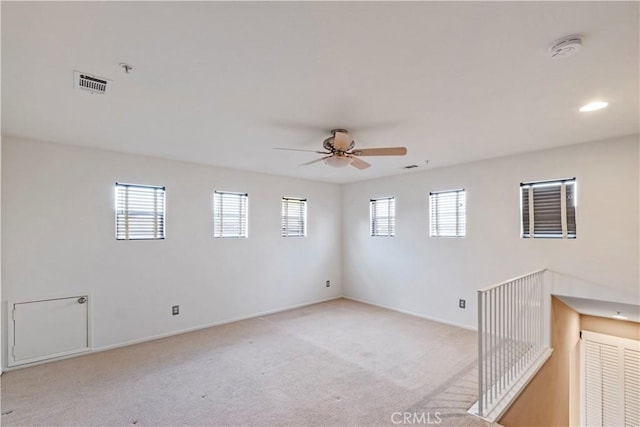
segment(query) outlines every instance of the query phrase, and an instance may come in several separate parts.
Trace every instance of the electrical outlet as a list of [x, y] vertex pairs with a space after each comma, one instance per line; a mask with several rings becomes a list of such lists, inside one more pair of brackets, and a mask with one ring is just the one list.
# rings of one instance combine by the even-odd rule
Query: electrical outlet
[[178, 315], [179, 313], [179, 305], [176, 305], [172, 306], [172, 315]]
[[466, 307], [466, 300], [464, 299], [459, 299], [459, 308], [465, 309]]
[[326, 287], [330, 287], [330, 280], [326, 280]]

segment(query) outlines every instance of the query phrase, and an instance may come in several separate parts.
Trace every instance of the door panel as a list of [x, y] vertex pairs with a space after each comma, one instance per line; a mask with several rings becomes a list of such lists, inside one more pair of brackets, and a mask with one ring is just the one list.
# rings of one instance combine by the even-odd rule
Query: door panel
[[13, 304], [14, 312], [14, 337], [13, 364], [18, 364], [88, 350], [88, 296], [78, 296], [74, 297]]

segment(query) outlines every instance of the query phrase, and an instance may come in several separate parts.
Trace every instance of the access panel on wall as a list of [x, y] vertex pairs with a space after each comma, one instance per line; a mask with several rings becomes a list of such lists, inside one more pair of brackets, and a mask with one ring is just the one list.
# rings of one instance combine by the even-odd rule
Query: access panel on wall
[[58, 357], [89, 350], [89, 299], [87, 295], [80, 295], [71, 297], [23, 302], [15, 302], [10, 304], [10, 342], [8, 362], [9, 366], [18, 365]]

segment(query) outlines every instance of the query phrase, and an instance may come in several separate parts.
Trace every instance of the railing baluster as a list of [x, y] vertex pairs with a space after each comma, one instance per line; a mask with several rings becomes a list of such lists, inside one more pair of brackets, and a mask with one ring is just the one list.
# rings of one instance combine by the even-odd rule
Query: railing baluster
[[484, 305], [486, 310], [484, 314], [485, 320], [485, 350], [484, 354], [485, 360], [484, 362], [485, 366], [485, 381], [484, 385], [485, 401], [485, 407], [489, 406], [488, 405], [488, 398], [487, 394], [489, 383], [489, 335], [488, 309], [489, 300], [488, 293], [484, 293]]
[[535, 316], [534, 329], [534, 334], [532, 338], [533, 339], [535, 352], [537, 352], [539, 348], [539, 341], [538, 336], [540, 328], [539, 325], [540, 318], [539, 315], [539, 307], [538, 303], [539, 299], [539, 286], [538, 275], [536, 275], [535, 280], [535, 285], [533, 290], [534, 312]]
[[490, 384], [491, 390], [491, 398], [490, 402], [493, 403], [493, 399], [495, 396], [496, 389], [492, 386], [496, 383], [496, 352], [495, 354], [496, 346], [496, 313], [495, 306], [496, 294], [494, 289], [492, 289], [490, 294], [491, 296], [491, 311], [490, 315], [491, 323], [491, 380]]
[[506, 299], [507, 301], [506, 306], [507, 314], [506, 327], [507, 325], [506, 341], [507, 351], [506, 355], [507, 359], [507, 383], [511, 382], [511, 371], [509, 368], [511, 364], [512, 357], [511, 348], [511, 288], [507, 286], [506, 289]]
[[530, 336], [529, 332], [530, 324], [529, 295], [530, 280], [529, 276], [525, 279], [523, 305], [524, 309], [523, 326], [524, 332], [525, 352], [524, 356], [523, 365], [527, 365], [528, 361]]
[[530, 318], [529, 307], [529, 292], [530, 278], [525, 278], [524, 293], [523, 302], [524, 312], [523, 323], [525, 350], [525, 356], [523, 362], [525, 366], [528, 361], [529, 337]]
[[483, 355], [483, 326], [482, 322], [483, 318], [483, 306], [482, 302], [483, 294], [481, 291], [477, 291], [477, 298], [478, 334], [478, 392], [479, 396], [478, 407], [478, 415], [483, 416], [483, 369], [482, 362], [484, 358]]
[[[513, 362], [514, 358], [514, 342], [515, 338], [514, 323], [514, 290], [512, 286], [509, 287], [510, 313], [510, 344], [509, 342], [510, 348], [510, 355], [509, 360], [510, 366]], [[514, 376], [513, 369], [510, 369], [510, 382]]]
[[504, 340], [505, 332], [505, 296], [504, 298], [505, 290], [505, 286], [500, 287], [501, 301], [501, 320], [500, 325], [501, 333], [500, 337], [501, 347], [501, 392], [506, 388], [505, 377], [506, 372], [505, 347], [505, 338]]
[[493, 399], [497, 399], [497, 390], [495, 386], [498, 376], [497, 367], [498, 369], [497, 360], [497, 328], [498, 324], [497, 311], [496, 309], [497, 305], [497, 293], [495, 289], [492, 292], [493, 299], [492, 297], [493, 325], [493, 332], [492, 337], [493, 341], [492, 352], [493, 367], [492, 369], [493, 375], [493, 379], [492, 383]]
[[[520, 353], [520, 347], [522, 338], [521, 333], [521, 320], [522, 312], [520, 304], [521, 285], [521, 281], [519, 281], [515, 284], [516, 298], [516, 311], [517, 315], [516, 320], [516, 347], [517, 355], [521, 354]], [[516, 370], [519, 370], [520, 359], [518, 356], [516, 359]]]
[[545, 286], [544, 275], [545, 269], [501, 283], [498, 285], [478, 291], [477, 315], [478, 321], [478, 395], [477, 414], [484, 417], [496, 407], [548, 346], [548, 293]]
[[525, 366], [528, 361], [529, 337], [529, 332], [528, 330], [530, 325], [529, 316], [528, 295], [529, 283], [530, 279], [527, 277], [525, 280], [523, 298], [523, 306], [524, 310], [523, 323], [523, 327], [524, 347], [525, 351], [524, 355], [523, 366]]
[[539, 324], [538, 345], [539, 349], [544, 349], [543, 338], [543, 334], [545, 322], [544, 321], [544, 313], [543, 309], [544, 305], [544, 283], [543, 281], [544, 277], [541, 273], [539, 276], [539, 294], [538, 298], [539, 304], [539, 318], [540, 316]]
[[503, 347], [502, 343], [503, 329], [503, 324], [504, 320], [502, 307], [503, 308], [504, 304], [502, 292], [504, 287], [500, 286], [502, 287], [497, 288], [499, 299], [499, 305], [498, 309], [499, 317], [498, 327], [499, 355], [499, 386], [498, 393], [501, 394], [503, 389], [504, 383], [503, 377], [504, 371]]
[[532, 347], [531, 342], [533, 321], [532, 314], [531, 292], [532, 286], [532, 277], [527, 277], [527, 295], [526, 299], [527, 307], [527, 357], [526, 361], [527, 365], [531, 359], [531, 351]]
[[501, 330], [502, 326], [501, 309], [501, 291], [502, 287], [498, 287], [496, 290], [496, 297], [497, 301], [496, 310], [497, 323], [496, 332], [496, 361], [497, 369], [496, 390], [496, 394], [500, 395], [502, 391], [501, 385], [502, 375], [501, 352]]

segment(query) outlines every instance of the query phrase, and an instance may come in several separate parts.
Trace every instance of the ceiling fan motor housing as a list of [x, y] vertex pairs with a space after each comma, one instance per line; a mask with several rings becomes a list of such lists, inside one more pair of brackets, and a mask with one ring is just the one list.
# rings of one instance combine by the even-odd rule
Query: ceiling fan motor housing
[[[334, 141], [336, 132], [343, 133], [349, 135], [347, 130], [343, 129], [332, 129], [331, 132], [332, 136], [324, 140], [323, 145], [324, 148], [328, 151], [333, 152], [337, 151], [334, 146]], [[349, 145], [345, 151], [349, 151], [354, 148], [356, 142], [352, 139]]]

